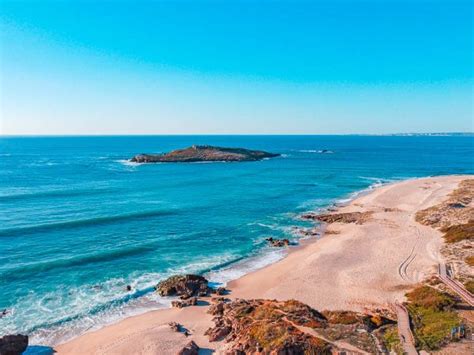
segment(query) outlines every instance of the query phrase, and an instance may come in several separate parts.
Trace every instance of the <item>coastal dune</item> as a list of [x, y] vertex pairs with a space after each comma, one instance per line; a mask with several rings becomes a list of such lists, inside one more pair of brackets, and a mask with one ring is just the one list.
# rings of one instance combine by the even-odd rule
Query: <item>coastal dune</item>
[[[325, 235], [320, 239], [312, 238], [303, 242], [301, 246], [292, 249], [286, 258], [276, 263], [247, 275], [229, 284], [230, 298], [261, 298], [282, 300], [295, 299], [319, 310], [347, 310], [362, 311], [380, 308], [392, 308], [395, 303], [403, 301], [405, 293], [416, 284], [436, 273], [438, 264], [443, 259], [439, 251], [442, 244], [441, 232], [415, 222], [415, 213], [439, 203], [465, 179], [470, 176], [445, 176], [410, 180], [383, 186], [355, 199], [349, 204], [338, 209], [337, 213], [361, 212], [366, 218], [347, 223], [336, 222], [328, 224]], [[204, 333], [212, 324], [212, 317], [206, 313], [208, 307], [205, 297], [200, 305], [181, 309], [170, 309], [155, 311], [126, 319], [116, 324], [86, 334], [56, 347], [58, 354], [175, 354], [192, 339], [203, 349], [220, 351], [224, 345], [219, 342], [210, 343]], [[168, 327], [168, 322], [179, 322], [189, 331], [189, 336], [174, 332]]]
[[397, 301], [402, 301], [405, 293], [411, 286], [436, 273], [441, 256], [439, 252], [442, 242], [441, 233], [433, 228], [422, 225], [415, 221], [416, 212], [441, 202], [466, 177], [458, 176], [442, 177], [411, 180], [380, 187], [368, 194], [357, 198], [348, 205], [339, 209], [337, 213], [362, 212], [372, 213], [369, 219], [362, 224], [352, 223], [332, 223], [328, 228], [326, 236], [319, 240], [289, 254], [287, 258], [262, 270], [245, 276], [229, 285], [235, 297], [247, 298], [296, 299], [318, 309], [341, 309], [361, 311], [369, 307], [387, 307]]

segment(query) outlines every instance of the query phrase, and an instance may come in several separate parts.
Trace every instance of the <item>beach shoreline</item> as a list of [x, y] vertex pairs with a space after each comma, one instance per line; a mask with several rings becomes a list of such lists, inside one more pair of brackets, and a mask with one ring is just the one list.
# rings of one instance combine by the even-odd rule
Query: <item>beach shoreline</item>
[[[300, 245], [290, 248], [283, 259], [247, 274], [227, 284], [231, 291], [230, 298], [241, 298], [296, 299], [317, 309], [366, 311], [370, 309], [390, 307], [392, 303], [403, 301], [404, 293], [414, 285], [435, 272], [435, 266], [440, 257], [439, 250], [442, 241], [439, 233], [433, 229], [415, 224], [414, 230], [403, 234], [401, 238], [391, 235], [388, 247], [399, 246], [387, 254], [378, 247], [371, 245], [381, 242], [366, 236], [381, 233], [389, 233], [394, 226], [389, 224], [412, 218], [415, 212], [440, 201], [463, 180], [470, 177], [463, 175], [411, 179], [386, 184], [365, 192], [357, 193], [352, 200], [338, 206], [337, 213], [369, 211], [374, 214], [374, 221], [360, 224], [346, 224], [334, 223], [329, 225], [330, 233], [322, 238], [302, 238]], [[114, 324], [86, 333], [55, 347], [56, 351], [61, 354], [98, 353], [148, 353], [152, 352], [175, 353], [192, 338], [202, 348], [218, 350], [221, 344], [209, 342], [204, 333], [212, 324], [210, 315], [206, 314], [206, 299], [200, 306], [177, 309], [162, 309], [127, 318]], [[412, 247], [420, 250], [412, 265], [401, 275], [391, 275], [386, 269], [392, 266], [394, 260], [390, 260], [390, 254], [403, 254], [403, 244], [414, 235], [421, 235], [421, 241]], [[181, 323], [192, 333], [187, 339], [181, 334], [172, 332], [167, 324], [173, 321]], [[378, 270], [367, 278], [367, 267]], [[373, 247], [380, 251], [382, 255], [373, 255]], [[387, 260], [390, 266], [383, 265]], [[362, 245], [356, 246], [353, 241]], [[387, 243], [384, 237], [381, 241]]]
[[[291, 253], [305, 247], [309, 244], [317, 241], [324, 236], [325, 222], [304, 221], [308, 224], [304, 227], [294, 225], [291, 238], [293, 244], [288, 248], [276, 248], [269, 246], [259, 250], [255, 255], [248, 256], [232, 264], [212, 271], [208, 271], [203, 274], [215, 287], [224, 286], [246, 275], [265, 268], [284, 259]], [[76, 325], [71, 329], [67, 323], [59, 325], [53, 329], [49, 328], [40, 329], [31, 338], [34, 343], [50, 346], [56, 346], [73, 340], [87, 333], [97, 331], [122, 321], [128, 318], [137, 317], [149, 312], [163, 311], [171, 308], [171, 298], [162, 298], [158, 301], [148, 302], [138, 296], [135, 303], [127, 305], [125, 309], [116, 310], [117, 314], [113, 315], [114, 309], [110, 310], [106, 316], [94, 321], [92, 326]], [[392, 180], [377, 179], [374, 183], [362, 189], [337, 198], [325, 206], [298, 213], [293, 219], [301, 221], [301, 215], [308, 213], [323, 213], [343, 207], [351, 203], [355, 199], [370, 193], [378, 187], [397, 182]], [[310, 234], [304, 234], [305, 230], [311, 230]], [[143, 295], [149, 295], [149, 291]]]

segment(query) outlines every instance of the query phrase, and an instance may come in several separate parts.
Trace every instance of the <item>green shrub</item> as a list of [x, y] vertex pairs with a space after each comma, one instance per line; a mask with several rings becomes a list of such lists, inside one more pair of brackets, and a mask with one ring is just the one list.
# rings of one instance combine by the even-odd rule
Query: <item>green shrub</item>
[[449, 342], [452, 328], [459, 326], [461, 321], [457, 314], [450, 309], [456, 303], [452, 296], [428, 286], [420, 286], [415, 289], [406, 295], [409, 302], [408, 308], [413, 326], [413, 331], [418, 347], [427, 350], [433, 350], [438, 349], [444, 344]]
[[401, 345], [397, 327], [393, 326], [388, 328], [384, 332], [382, 340], [385, 346], [390, 352], [394, 352], [397, 354], [403, 354], [403, 350]]
[[460, 319], [456, 313], [451, 311], [441, 311], [431, 308], [426, 308], [418, 306], [409, 305], [408, 308], [414, 327], [414, 335], [417, 341], [417, 345], [421, 348], [427, 350], [435, 350], [439, 348], [450, 340], [451, 329], [460, 325], [461, 323]]
[[427, 286], [419, 286], [410, 292], [406, 295], [409, 302], [413, 305], [425, 308], [431, 308], [439, 311], [450, 308], [455, 304], [455, 300], [449, 295], [441, 292], [431, 287]]

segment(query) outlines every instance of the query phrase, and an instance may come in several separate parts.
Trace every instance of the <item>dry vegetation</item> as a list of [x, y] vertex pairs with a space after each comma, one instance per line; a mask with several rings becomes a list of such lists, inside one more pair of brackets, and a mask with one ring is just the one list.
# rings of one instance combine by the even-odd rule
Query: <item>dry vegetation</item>
[[453, 191], [448, 197], [448, 199], [439, 204], [420, 211], [416, 215], [416, 219], [419, 223], [430, 226], [434, 228], [446, 228], [454, 225], [465, 224], [469, 222], [474, 217], [474, 179], [468, 179], [461, 182], [458, 188]]
[[474, 179], [468, 179], [461, 182], [458, 187], [450, 194], [446, 200], [439, 204], [418, 212], [415, 219], [422, 224], [437, 228], [442, 232], [445, 243], [441, 250], [447, 264], [450, 264], [455, 272], [455, 277], [462, 282], [469, 285], [469, 283], [474, 281], [474, 274], [472, 266], [474, 266], [473, 246], [472, 248], [474, 237]]
[[[474, 266], [474, 257], [472, 253], [472, 242], [474, 238], [474, 179], [468, 179], [461, 182], [458, 187], [450, 194], [446, 200], [439, 204], [418, 212], [415, 217], [419, 223], [439, 229], [445, 241], [441, 251], [446, 261], [455, 272], [455, 277], [461, 281], [470, 292], [474, 292], [474, 278], [472, 266]], [[413, 324], [417, 347], [429, 351], [438, 349], [451, 341], [451, 330], [460, 325], [463, 321], [455, 310], [456, 300], [449, 294], [440, 290], [444, 287], [435, 288], [427, 285], [418, 287], [406, 295], [409, 302], [408, 307]]]
[[441, 230], [444, 234], [443, 237], [447, 243], [454, 243], [459, 242], [465, 240], [470, 240], [470, 241], [474, 240], [474, 219], [467, 223], [458, 225], [454, 225], [447, 227], [442, 228]]

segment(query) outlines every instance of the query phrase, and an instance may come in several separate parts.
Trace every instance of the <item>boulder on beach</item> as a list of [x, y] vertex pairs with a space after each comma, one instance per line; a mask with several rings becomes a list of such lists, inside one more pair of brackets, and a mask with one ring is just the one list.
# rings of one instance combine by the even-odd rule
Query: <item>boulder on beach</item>
[[190, 274], [186, 275], [176, 275], [158, 283], [156, 290], [160, 296], [185, 296], [182, 298], [189, 298], [195, 296], [204, 296], [208, 294], [209, 290], [208, 284], [208, 280], [200, 275], [195, 275]]
[[200, 349], [198, 345], [193, 341], [191, 341], [184, 347], [178, 353], [178, 355], [198, 355]]
[[28, 346], [28, 336], [19, 334], [17, 335], [6, 335], [0, 338], [0, 355], [17, 355], [21, 354], [25, 351]]
[[198, 301], [197, 297], [192, 297], [185, 300], [179, 300], [181, 301], [175, 300], [171, 302], [172, 307], [179, 308], [183, 308], [185, 307], [197, 305]]

